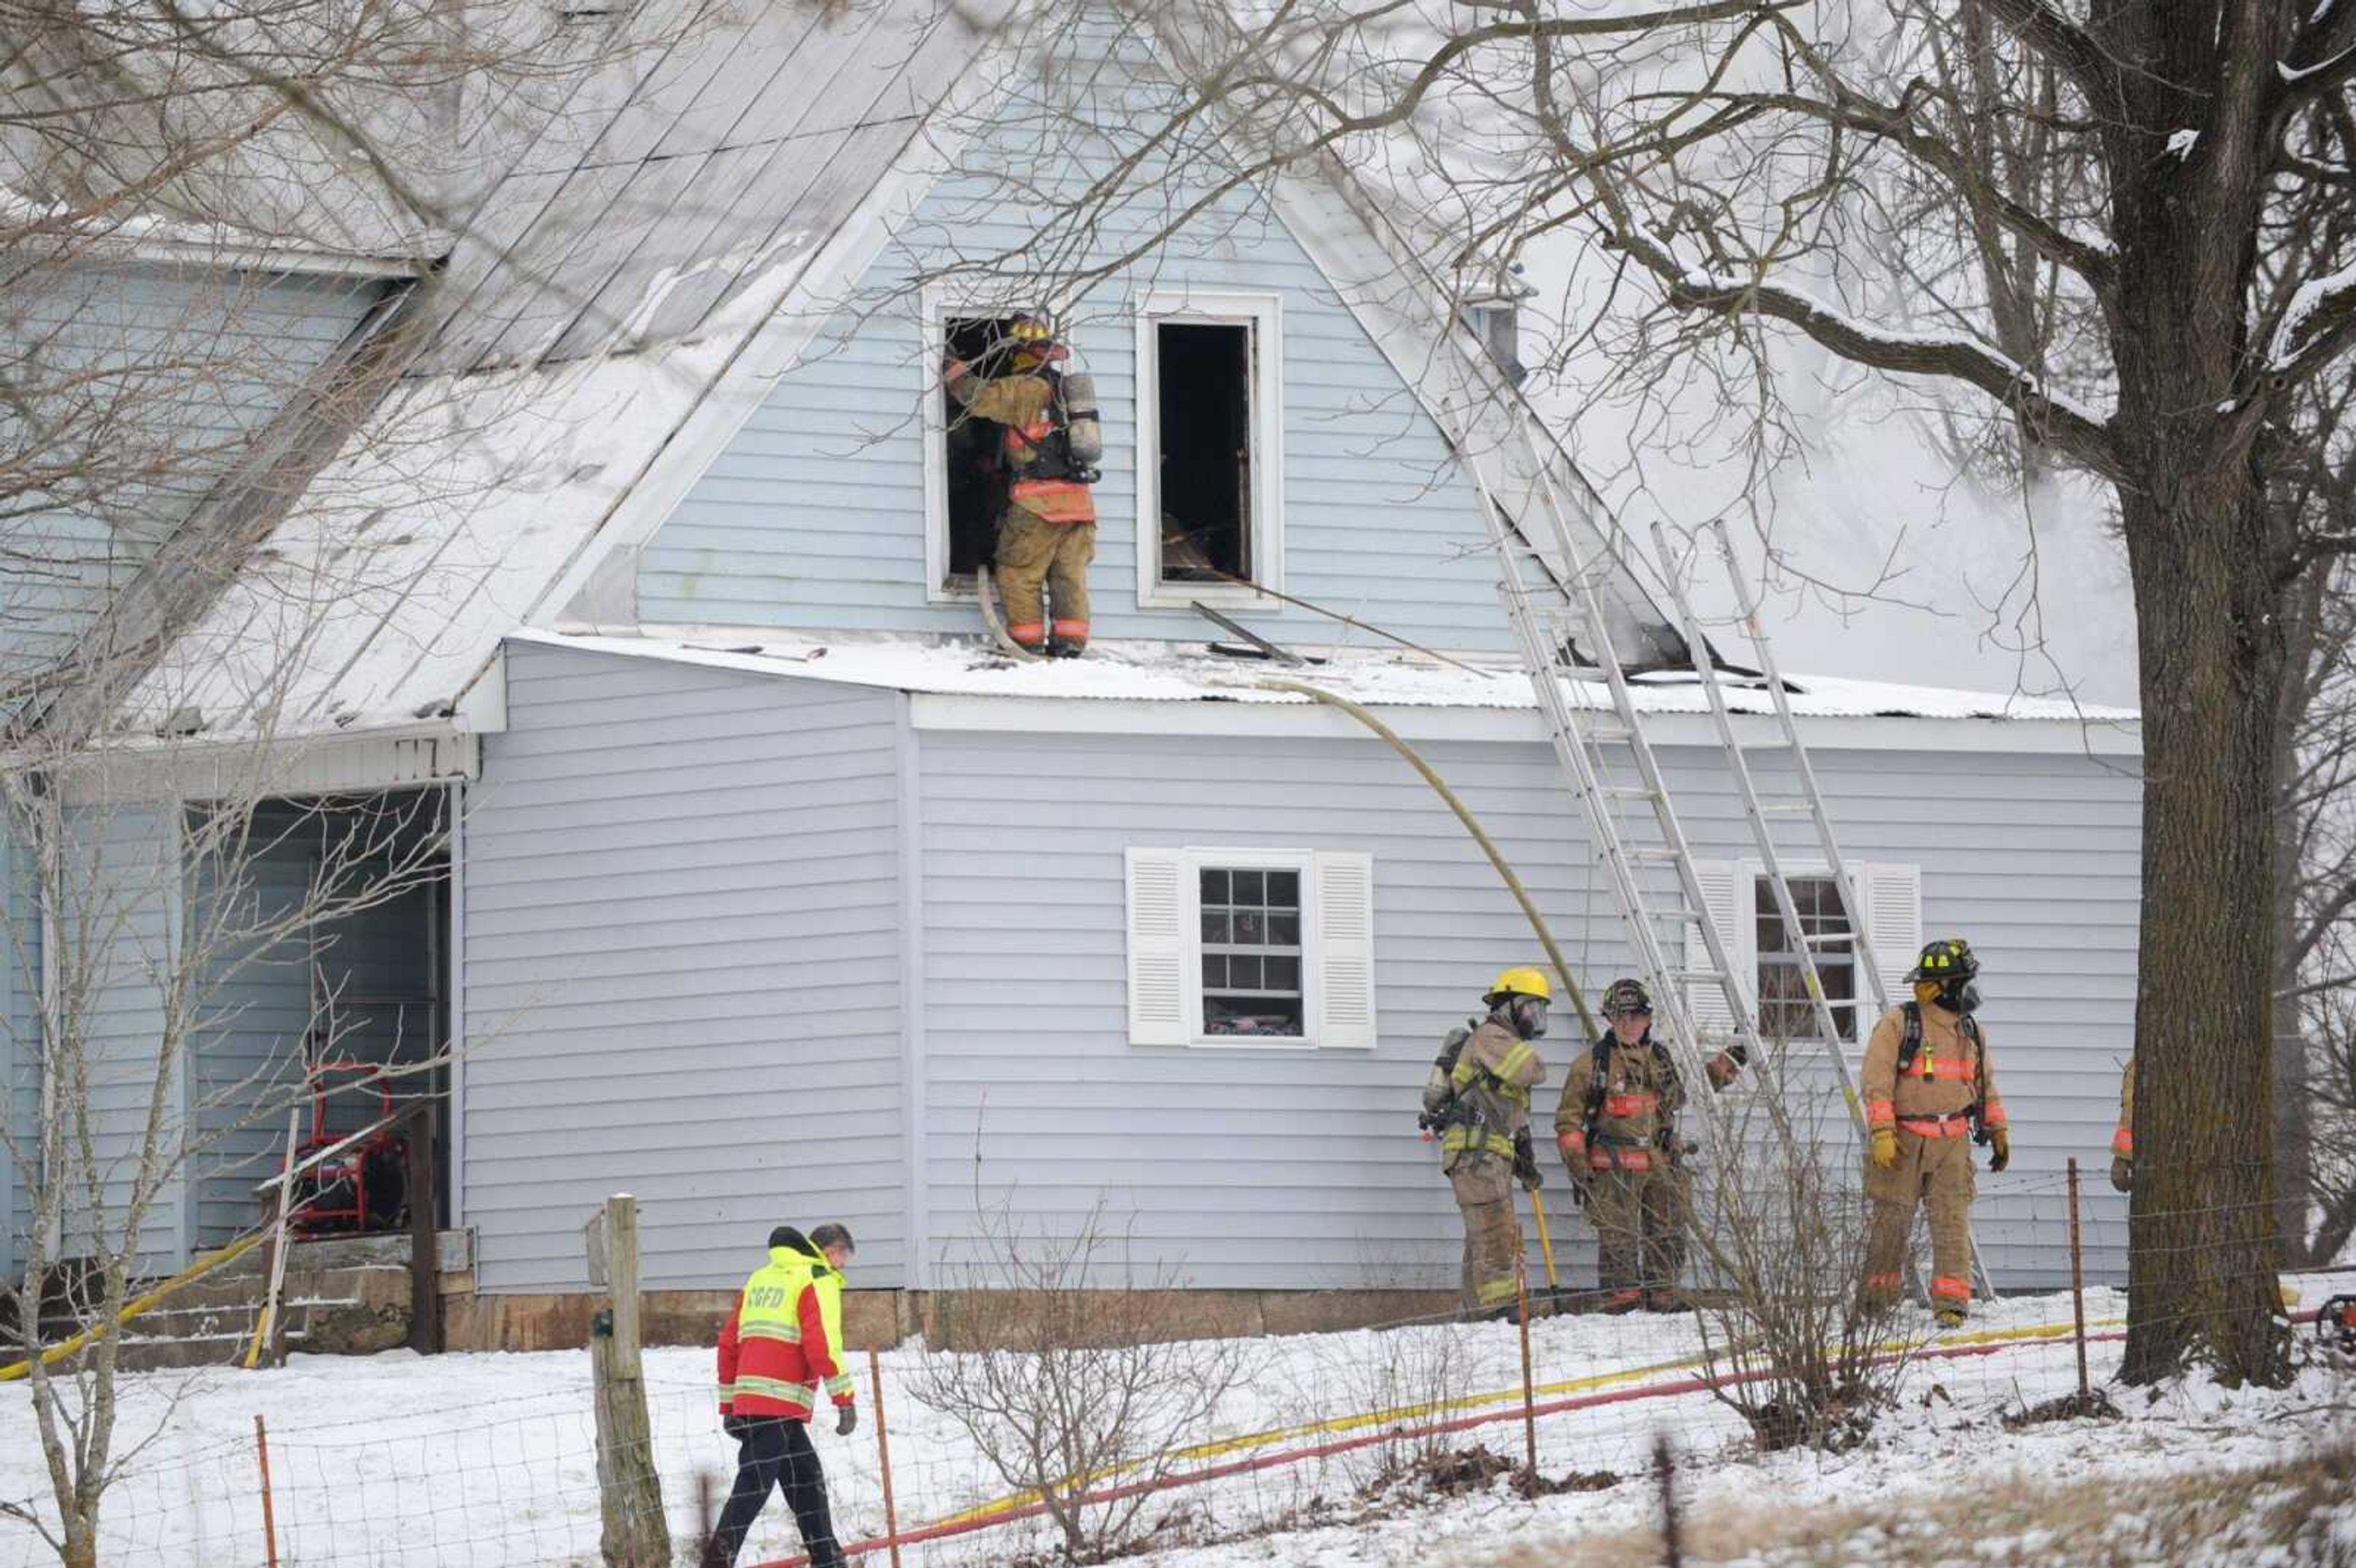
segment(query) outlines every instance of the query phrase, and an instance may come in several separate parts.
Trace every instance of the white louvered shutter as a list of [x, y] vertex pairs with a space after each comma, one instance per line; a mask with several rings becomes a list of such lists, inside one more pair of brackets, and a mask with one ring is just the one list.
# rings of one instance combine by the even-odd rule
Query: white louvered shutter
[[[1750, 977], [1744, 973], [1745, 956], [1751, 945], [1743, 928], [1749, 912], [1748, 881], [1740, 865], [1731, 861], [1697, 860], [1694, 869], [1703, 894], [1705, 909], [1735, 970], [1737, 983], [1751, 990]], [[1686, 1002], [1702, 1042], [1719, 1046], [1732, 1039], [1735, 1019], [1720, 987], [1711, 980], [1697, 978], [1687, 983]], [[1686, 967], [1696, 971], [1710, 968], [1709, 952], [1698, 930], [1688, 933]]]
[[1186, 896], [1184, 853], [1179, 849], [1133, 848], [1127, 850], [1128, 987], [1130, 1038], [1132, 1045], [1187, 1045], [1186, 960], [1190, 948], [1185, 925], [1190, 901]]
[[[1889, 1003], [1893, 1006], [1912, 997], [1905, 978], [1923, 943], [1920, 867], [1912, 864], [1872, 863], [1862, 868], [1865, 929], [1871, 944]], [[1859, 1032], [1861, 1040], [1877, 1019], [1868, 1018]]]
[[1317, 905], [1318, 943], [1316, 954], [1319, 1014], [1316, 1044], [1321, 1047], [1373, 1048], [1376, 1042], [1373, 938], [1374, 893], [1371, 855], [1360, 852], [1317, 852], [1312, 863]]

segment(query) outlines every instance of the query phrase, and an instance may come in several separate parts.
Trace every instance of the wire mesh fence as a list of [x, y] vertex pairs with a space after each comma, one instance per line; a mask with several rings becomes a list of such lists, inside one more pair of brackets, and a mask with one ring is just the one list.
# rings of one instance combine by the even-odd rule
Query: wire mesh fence
[[[1055, 1560], [1070, 1534], [1115, 1515], [1122, 1538], [1170, 1546], [1367, 1519], [1394, 1506], [1400, 1492], [1494, 1485], [1509, 1477], [1526, 1496], [1593, 1491], [1599, 1509], [1634, 1522], [1657, 1502], [1647, 1477], [1664, 1434], [1687, 1467], [1727, 1464], [1762, 1450], [1761, 1424], [1730, 1401], [1744, 1373], [1704, 1310], [1603, 1316], [1577, 1286], [1558, 1299], [1538, 1289], [1526, 1324], [1421, 1317], [1346, 1332], [1192, 1343], [1235, 1362], [1215, 1403], [1174, 1409], [1106, 1437], [1079, 1469], [1013, 1464], [974, 1440], [970, 1413], [943, 1406], [942, 1358], [980, 1353], [905, 1345], [855, 1360], [862, 1424], [841, 1437], [822, 1413], [815, 1428], [838, 1538], [859, 1561], [951, 1564]], [[600, 1562], [597, 1450], [586, 1355], [552, 1353], [303, 1360], [277, 1372], [152, 1373], [125, 1378], [121, 1421], [127, 1456], [105, 1502], [100, 1562], [126, 1568], [234, 1564], [412, 1568]], [[2022, 1418], [2078, 1387], [2079, 1317], [2068, 1289], [1980, 1303], [1965, 1327], [1940, 1332], [1923, 1307], [1901, 1307], [1873, 1351], [1891, 1371], [1890, 1421], [1931, 1397], [1986, 1416]], [[680, 1561], [689, 1562], [733, 1479], [735, 1446], [721, 1430], [709, 1349], [653, 1349], [645, 1353], [651, 1449]], [[2084, 1356], [2094, 1384], [2116, 1372], [2131, 1304], [2124, 1286], [2101, 1283], [2083, 1291]], [[54, 1520], [29, 1420], [0, 1438], [0, 1500], [39, 1520]], [[2067, 1180], [2037, 1174], [2002, 1184], [2040, 1226], [2070, 1226]], [[737, 1562], [798, 1563], [801, 1548], [788, 1510], [773, 1500]], [[0, 1566], [56, 1561], [30, 1523], [0, 1518]], [[2298, 1282], [2292, 1317], [2356, 1284], [2354, 1272]], [[268, 1513], [254, 1418], [266, 1416]]]

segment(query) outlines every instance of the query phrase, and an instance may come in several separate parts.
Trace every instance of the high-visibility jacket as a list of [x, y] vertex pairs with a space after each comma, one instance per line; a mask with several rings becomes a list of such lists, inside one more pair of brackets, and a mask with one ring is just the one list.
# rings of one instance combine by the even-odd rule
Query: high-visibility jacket
[[2124, 1071], [2122, 1079], [2119, 1117], [2112, 1146], [2115, 1156], [2129, 1159], [2134, 1158], [2133, 1110], [2135, 1060], [2132, 1054]]
[[1097, 519], [1089, 485], [1070, 477], [1044, 478], [1027, 475], [1057, 434], [1054, 417], [1057, 387], [1048, 375], [1036, 372], [1007, 374], [985, 379], [960, 360], [948, 365], [946, 379], [952, 394], [976, 416], [1005, 426], [1004, 454], [1012, 478], [1010, 500], [1047, 522], [1061, 525], [1093, 524]]
[[2008, 1127], [2007, 1115], [1996, 1083], [1985, 1030], [1976, 1024], [1967, 1032], [1962, 1016], [1933, 1004], [1920, 1007], [1922, 1044], [1902, 1074], [1897, 1069], [1906, 1029], [1905, 1008], [1893, 1007], [1876, 1026], [1865, 1052], [1862, 1074], [1867, 1123], [1872, 1128], [1890, 1126], [1924, 1137], [1961, 1137], [1971, 1132], [1968, 1115], [1976, 1104], [1985, 1126]]
[[809, 1420], [821, 1379], [836, 1406], [853, 1403], [854, 1386], [842, 1363], [841, 1324], [842, 1276], [815, 1247], [783, 1245], [769, 1248], [770, 1264], [750, 1276], [722, 1330], [718, 1345], [719, 1399], [722, 1414]]
[[1673, 1131], [1685, 1097], [1682, 1081], [1665, 1045], [1648, 1034], [1634, 1046], [1624, 1045], [1610, 1033], [1574, 1060], [1554, 1116], [1557, 1134], [1571, 1161], [1584, 1157], [1590, 1170], [1651, 1171], [1665, 1162], [1661, 1134]]
[[1463, 1045], [1449, 1080], [1456, 1104], [1469, 1115], [1448, 1125], [1440, 1139], [1444, 1170], [1454, 1170], [1461, 1158], [1488, 1155], [1512, 1158], [1515, 1136], [1527, 1128], [1530, 1089], [1544, 1081], [1547, 1070], [1535, 1047], [1494, 1018], [1482, 1021]]

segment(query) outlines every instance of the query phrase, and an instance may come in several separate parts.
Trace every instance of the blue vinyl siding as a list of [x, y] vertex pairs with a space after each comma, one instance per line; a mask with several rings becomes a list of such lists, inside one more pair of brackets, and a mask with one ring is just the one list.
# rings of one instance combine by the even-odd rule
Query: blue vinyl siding
[[[926, 731], [922, 734], [927, 1181], [933, 1245], [950, 1261], [973, 1253], [976, 1154], [985, 1197], [1006, 1189], [1040, 1222], [1074, 1222], [1099, 1195], [1148, 1256], [1205, 1287], [1448, 1286], [1456, 1275], [1459, 1225], [1430, 1151], [1413, 1130], [1417, 1093], [1437, 1042], [1501, 966], [1538, 960], [1537, 943], [1484, 859], [1428, 788], [1377, 742]], [[2042, 1190], [2070, 1155], [2095, 1161], [2106, 1147], [2132, 1020], [2137, 901], [2136, 783], [2087, 759], [1990, 753], [1819, 752], [1815, 758], [1848, 855], [1922, 866], [1926, 930], [1966, 932], [1988, 965], [1987, 1015], [2016, 1130], [2014, 1177], [1984, 1179], [1978, 1230], [1998, 1279], [2009, 1285], [2067, 1279], [2060, 1210]], [[1370, 850], [1374, 859], [1380, 1044], [1369, 1052], [1137, 1048], [1126, 1043], [1123, 849], [1138, 845]], [[1629, 965], [1608, 894], [1588, 868], [1583, 831], [1547, 752], [1537, 745], [1448, 742], [1424, 748], [1510, 856], [1591, 992]], [[1714, 754], [1664, 752], [1697, 854], [1738, 859], [1750, 850], [1730, 785]], [[2107, 1190], [2088, 1195], [2098, 1275], [2120, 1271], [2125, 1205]], [[1545, 1048], [1550, 1069], [1536, 1117], [1546, 1127], [1578, 1030], [1568, 1007]], [[1556, 1237], [1573, 1277], [1591, 1278], [1591, 1231], [1566, 1214]]]
[[905, 1268], [894, 695], [523, 645], [509, 645], [508, 732], [487, 738], [483, 779], [468, 792], [464, 948], [465, 1219], [478, 1231], [481, 1286], [491, 1291], [584, 1289], [580, 1225], [609, 1192], [631, 1191], [640, 1200], [648, 1288], [716, 1287], [739, 1284], [775, 1223], [843, 1221], [859, 1240], [858, 1284], [896, 1285]]
[[[1004, 123], [969, 145], [959, 173], [936, 187], [830, 323], [643, 549], [637, 577], [639, 615], [648, 623], [972, 634], [980, 623], [971, 603], [927, 603], [922, 403], [937, 393], [937, 348], [924, 342], [910, 278], [958, 257], [1018, 247], [1030, 236], [1021, 207], [987, 170], [1005, 168], [1073, 187], [1094, 171], [1088, 155], [1039, 145], [1036, 128]], [[1506, 646], [1474, 492], [1455, 470], [1441, 433], [1306, 253], [1259, 197], [1237, 193], [1217, 203], [1184, 233], [1118, 272], [1068, 315], [1078, 366], [1096, 376], [1107, 441], [1097, 558], [1090, 575], [1095, 634], [1106, 637], [1192, 639], [1218, 635], [1192, 611], [1138, 605], [1136, 300], [1144, 291], [1215, 290], [1275, 295], [1281, 304], [1283, 588], [1289, 592], [1426, 643], [1462, 649]], [[1272, 635], [1322, 643], [1367, 639], [1301, 609], [1271, 606], [1241, 613]], [[1143, 213], [1114, 214], [1094, 239], [1098, 256], [1115, 256], [1140, 235]], [[1098, 81], [1098, 114], [1114, 116], [1135, 58]]]
[[[41, 1039], [38, 1013], [40, 1003], [41, 926], [34, 867], [25, 848], [15, 840], [5, 819], [0, 819], [0, 923], [5, 923], [5, 947], [0, 947], [0, 1115], [5, 1115], [16, 1147], [27, 1160], [37, 1157]], [[12, 1277], [21, 1259], [20, 1239], [30, 1232], [32, 1195], [15, 1158], [0, 1155], [0, 1276]]]

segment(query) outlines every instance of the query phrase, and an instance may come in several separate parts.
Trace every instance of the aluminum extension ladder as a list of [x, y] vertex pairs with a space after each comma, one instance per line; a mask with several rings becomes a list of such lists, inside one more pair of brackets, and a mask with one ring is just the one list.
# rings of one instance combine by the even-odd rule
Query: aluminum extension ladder
[[[1695, 675], [1703, 691], [1791, 949], [1796, 955], [1820, 1039], [1827, 1042], [1851, 1119], [1863, 1137], [1869, 1133], [1858, 1084], [1849, 1068], [1813, 950], [1818, 943], [1847, 943], [1871, 997], [1874, 1019], [1885, 1015], [1891, 1005], [1883, 971], [1877, 961], [1862, 909], [1852, 911], [1847, 933], [1811, 939], [1804, 932], [1772, 828], [1775, 817], [1805, 815], [1813, 827], [1817, 854], [1846, 901], [1861, 891], [1843, 856], [1759, 612], [1759, 601], [1744, 576], [1723, 517], [1708, 524], [1715, 548], [1738, 600], [1738, 622], [1765, 684], [1783, 750], [1789, 754], [1799, 792], [1795, 799], [1769, 803], [1760, 798], [1725, 692], [1686, 587], [1686, 560], [1673, 549], [1665, 527], [1654, 525], [1655, 546]], [[1992, 1299], [1996, 1293], [1975, 1237], [1970, 1241], [1974, 1276], [1981, 1296]], [[1860, 1044], [1867, 1026], [1861, 1014], [1858, 1028]]]
[[[1482, 497], [1490, 540], [1498, 557], [1501, 595], [1554, 749], [1587, 818], [1617, 912], [1633, 944], [1657, 1014], [1665, 1014], [1671, 1050], [1687, 1082], [1699, 1085], [1708, 1081], [1686, 987], [1695, 982], [1718, 987], [1732, 1020], [1732, 1035], [1755, 1063], [1766, 1061], [1747, 997], [1708, 909], [1687, 837], [1677, 819], [1661, 766], [1644, 730], [1596, 589], [1608, 560], [1590, 560], [1569, 526], [1549, 469], [1517, 402], [1512, 418], [1533, 467], [1551, 555], [1567, 571], [1549, 572], [1559, 599], [1542, 612], [1526, 585], [1516, 547], [1527, 543], [1546, 567], [1549, 551], [1524, 539], [1474, 464], [1465, 464]], [[1584, 715], [1569, 702], [1558, 677], [1590, 678], [1570, 658], [1575, 649], [1592, 657], [1610, 696], [1612, 715]], [[1655, 843], [1631, 846], [1614, 806], [1648, 807]], [[1670, 902], [1651, 898], [1639, 865], [1666, 868], [1675, 879]], [[1718, 1118], [1701, 1117], [1709, 1155], [1720, 1156]], [[1613, 763], [1622, 759], [1636, 779], [1634, 784], [1616, 783]], [[1703, 962], [1693, 961], [1693, 933], [1698, 933]], [[1672, 942], [1684, 962], [1671, 961]]]

